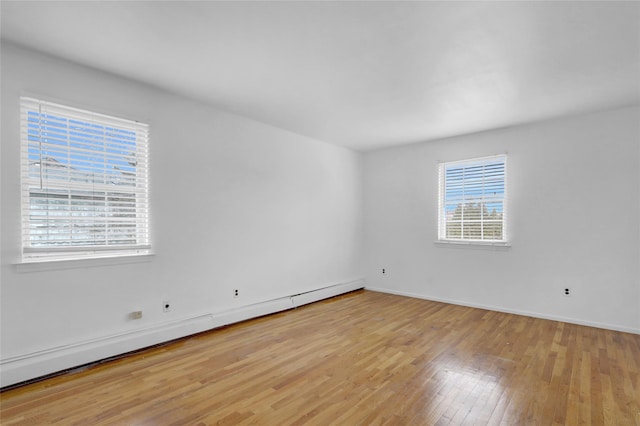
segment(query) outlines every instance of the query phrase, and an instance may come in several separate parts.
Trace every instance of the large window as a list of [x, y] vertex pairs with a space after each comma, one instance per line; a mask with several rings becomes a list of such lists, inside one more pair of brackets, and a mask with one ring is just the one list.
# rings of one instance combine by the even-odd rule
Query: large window
[[441, 163], [439, 167], [440, 198], [439, 207], [439, 240], [448, 241], [490, 242], [501, 243], [506, 242], [506, 205], [505, 201], [506, 191], [506, 155], [497, 156], [454, 162]]
[[148, 167], [148, 125], [24, 97], [21, 101], [22, 243], [24, 261], [113, 256], [148, 253], [150, 246], [149, 236]]

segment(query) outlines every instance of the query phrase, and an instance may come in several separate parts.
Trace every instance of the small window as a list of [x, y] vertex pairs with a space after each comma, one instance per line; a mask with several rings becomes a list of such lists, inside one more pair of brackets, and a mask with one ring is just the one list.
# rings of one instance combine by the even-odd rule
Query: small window
[[439, 182], [440, 186], [439, 209], [439, 240], [447, 241], [490, 242], [502, 243], [506, 242], [506, 155], [497, 156], [454, 162], [441, 163], [439, 167]]
[[150, 248], [149, 229], [148, 125], [24, 97], [21, 101], [22, 244], [23, 261], [104, 257], [148, 253]]

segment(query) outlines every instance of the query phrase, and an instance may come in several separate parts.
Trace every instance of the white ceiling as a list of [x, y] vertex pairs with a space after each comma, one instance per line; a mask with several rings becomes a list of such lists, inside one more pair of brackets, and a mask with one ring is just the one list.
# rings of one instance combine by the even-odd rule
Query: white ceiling
[[360, 150], [428, 140], [584, 112], [640, 103], [640, 2], [177, 2], [17, 2], [1, 1], [2, 37], [12, 42], [158, 86], [273, 125], [328, 142]]

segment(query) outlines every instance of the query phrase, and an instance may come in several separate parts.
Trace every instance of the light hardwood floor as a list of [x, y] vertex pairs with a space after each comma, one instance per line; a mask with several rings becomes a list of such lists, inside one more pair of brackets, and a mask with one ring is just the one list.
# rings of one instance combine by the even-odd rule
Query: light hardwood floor
[[394, 425], [494, 424], [517, 425], [640, 425], [640, 335], [636, 335], [367, 291], [359, 291], [325, 301], [209, 332], [90, 368], [0, 393], [1, 424], [127, 425], [292, 424], [335, 425], [385, 424]]

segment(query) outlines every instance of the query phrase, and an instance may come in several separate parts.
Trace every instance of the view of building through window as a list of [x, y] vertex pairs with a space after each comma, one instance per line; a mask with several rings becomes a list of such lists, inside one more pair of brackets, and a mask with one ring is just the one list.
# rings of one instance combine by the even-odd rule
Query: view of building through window
[[22, 98], [23, 114], [23, 254], [36, 253], [44, 254], [61, 248], [66, 251], [83, 249], [130, 248], [148, 245], [148, 225], [147, 126], [135, 123], [26, 98]]

